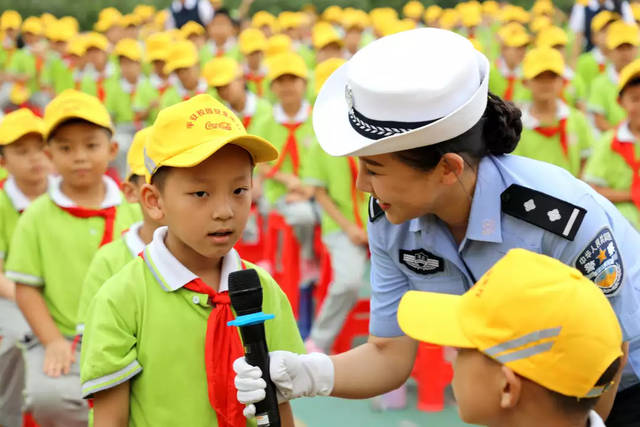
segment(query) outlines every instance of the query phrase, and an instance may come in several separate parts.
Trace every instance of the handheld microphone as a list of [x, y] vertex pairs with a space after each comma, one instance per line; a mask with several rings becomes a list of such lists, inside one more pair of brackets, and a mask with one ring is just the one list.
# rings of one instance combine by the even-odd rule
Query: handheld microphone
[[262, 372], [262, 377], [267, 385], [265, 391], [265, 399], [255, 404], [257, 425], [261, 427], [281, 427], [275, 384], [270, 380], [269, 359], [269, 354], [266, 342], [264, 324], [265, 320], [273, 319], [275, 315], [262, 313], [262, 304], [263, 300], [262, 289], [258, 274], [253, 268], [230, 273], [228, 279], [231, 304], [236, 313], [236, 319], [228, 323], [229, 326], [237, 326], [241, 334], [245, 353], [245, 359], [248, 364], [259, 367]]

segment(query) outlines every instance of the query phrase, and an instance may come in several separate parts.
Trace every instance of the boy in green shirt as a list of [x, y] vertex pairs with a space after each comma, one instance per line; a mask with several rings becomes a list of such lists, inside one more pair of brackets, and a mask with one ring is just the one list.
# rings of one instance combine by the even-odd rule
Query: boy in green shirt
[[15, 284], [4, 276], [4, 262], [9, 252], [9, 245], [20, 215], [34, 199], [46, 192], [50, 167], [49, 161], [44, 152], [44, 122], [27, 109], [20, 109], [5, 116], [0, 123], [0, 165], [8, 170], [11, 175], [2, 184], [0, 191], [0, 382], [3, 386], [0, 390], [0, 425], [9, 426], [18, 426], [22, 424], [22, 415], [24, 379], [24, 363], [21, 350], [17, 346], [29, 333], [29, 327], [15, 303]]
[[[100, 248], [92, 260], [86, 275], [82, 288], [77, 318], [78, 324], [76, 329], [78, 334], [82, 336], [87, 315], [87, 310], [93, 298], [104, 283], [118, 272], [128, 263], [140, 254], [146, 245], [151, 242], [153, 233], [162, 224], [151, 218], [145, 208], [141, 206], [143, 220], [133, 224], [116, 240]], [[144, 163], [144, 145], [151, 131], [150, 126], [136, 133], [127, 156], [128, 170], [125, 181], [122, 185], [123, 192], [128, 202], [138, 204], [140, 200], [140, 191], [144, 183], [145, 168]]]
[[[142, 187], [140, 200], [150, 217], [169, 226], [157, 229], [143, 252], [104, 284], [90, 303], [84, 335], [81, 365], [83, 396], [93, 398], [96, 425], [158, 426], [162, 425], [215, 426], [244, 426], [243, 405], [237, 402], [232, 362], [243, 353], [237, 329], [228, 327], [226, 322], [234, 317], [227, 292], [229, 273], [246, 268], [256, 268], [263, 288], [263, 311], [277, 316], [265, 324], [269, 350], [284, 349], [300, 353], [304, 350], [287, 298], [270, 276], [262, 270], [241, 260], [232, 246], [240, 239], [250, 211], [253, 164], [277, 158], [277, 150], [262, 138], [248, 135], [237, 116], [206, 93], [160, 111], [145, 147], [147, 184]], [[282, 403], [279, 410], [283, 426], [294, 426], [289, 403]]]
[[625, 112], [618, 102], [618, 76], [622, 69], [634, 60], [637, 56], [640, 43], [640, 36], [636, 24], [628, 24], [622, 21], [617, 21], [609, 25], [607, 31], [606, 44], [608, 51], [607, 55], [611, 62], [604, 72], [593, 80], [588, 105], [588, 111], [593, 114], [595, 126], [603, 133], [617, 126], [625, 117]]
[[72, 71], [68, 59], [67, 49], [69, 41], [75, 36], [73, 28], [62, 20], [58, 21], [56, 20], [47, 26], [45, 33], [50, 48], [47, 54], [40, 81], [41, 82], [42, 90], [46, 92], [50, 98], [66, 89], [74, 88]]
[[586, 95], [588, 100], [593, 80], [605, 71], [608, 61], [604, 53], [606, 50], [606, 37], [608, 26], [620, 18], [617, 14], [607, 10], [603, 10], [594, 17], [591, 22], [591, 31], [594, 48], [587, 52], [581, 54], [578, 58], [576, 68], [576, 73], [583, 81], [587, 90]]
[[640, 60], [635, 60], [624, 68], [620, 74], [620, 79], [618, 85], [618, 101], [626, 114], [626, 118], [618, 127], [603, 134], [592, 155], [585, 166], [584, 179], [605, 197], [609, 199], [636, 228], [640, 231], [640, 178], [637, 160], [640, 156], [638, 141], [640, 137], [640, 110], [639, 106], [640, 92]]
[[84, 37], [86, 55], [88, 62], [84, 70], [81, 85], [81, 90], [86, 93], [96, 97], [103, 103], [106, 97], [106, 83], [109, 79], [119, 77], [119, 71], [114, 63], [109, 60], [108, 54], [109, 42], [106, 37], [98, 33], [93, 32], [88, 34]]
[[174, 75], [173, 84], [163, 93], [160, 103], [160, 110], [188, 99], [195, 95], [207, 93], [208, 89], [207, 82], [200, 75], [200, 69], [197, 49], [193, 43], [187, 40], [174, 42], [174, 44], [169, 51], [167, 63], [164, 70], [167, 75]]
[[200, 65], [203, 66], [206, 61], [203, 61], [203, 58], [207, 57], [209, 58], [211, 56], [206, 54], [205, 50], [206, 36], [206, 32], [204, 27], [198, 23], [194, 21], [189, 21], [180, 28], [180, 33], [183, 39], [191, 41], [195, 46], [198, 52], [201, 60]]
[[213, 18], [207, 25], [207, 30], [210, 41], [204, 45], [200, 52], [201, 58], [201, 63], [205, 63], [213, 58], [223, 56], [229, 56], [237, 61], [241, 61], [241, 55], [234, 37], [234, 23], [227, 9], [222, 8], [215, 11]]
[[516, 101], [520, 102], [528, 100], [528, 94], [522, 83], [522, 73], [521, 64], [526, 53], [527, 47], [530, 42], [530, 37], [525, 28], [521, 24], [513, 23], [501, 28], [498, 34], [501, 45], [501, 56], [493, 63], [490, 71], [489, 90], [493, 93], [508, 101]]
[[17, 49], [17, 40], [22, 22], [22, 18], [19, 13], [14, 10], [5, 10], [0, 17], [0, 30], [2, 33], [2, 43], [0, 47], [0, 70], [4, 71], [8, 65], [13, 55]]
[[139, 209], [135, 206], [124, 203], [122, 194], [114, 181], [104, 176], [108, 164], [116, 154], [117, 146], [111, 140], [113, 129], [108, 112], [97, 98], [74, 90], [67, 90], [54, 99], [45, 110], [45, 139], [48, 143], [48, 153], [59, 176], [54, 178], [47, 194], [34, 201], [19, 219], [11, 244], [11, 249], [6, 265], [6, 277], [16, 282], [16, 301], [33, 332], [24, 354], [26, 367], [25, 388], [25, 407], [40, 425], [73, 427], [87, 425], [87, 404], [81, 399], [79, 371], [79, 350], [73, 343], [81, 287], [91, 259], [100, 246], [107, 243], [139, 218]]
[[253, 28], [248, 28], [241, 33], [239, 37], [239, 48], [244, 58], [244, 76], [248, 90], [260, 97], [266, 97], [266, 93], [268, 89], [266, 82], [266, 75], [267, 71], [264, 65], [264, 52], [266, 48], [267, 42], [266, 38], [260, 30]]
[[532, 102], [521, 108], [523, 129], [520, 140], [513, 154], [521, 155], [554, 164], [567, 170], [577, 177], [581, 175], [583, 163], [588, 157], [592, 148], [593, 142], [590, 126], [585, 116], [579, 111], [567, 105], [560, 97], [564, 83], [563, 75], [565, 71], [564, 58], [555, 48], [534, 48], [527, 53], [523, 65], [524, 84], [531, 92]]

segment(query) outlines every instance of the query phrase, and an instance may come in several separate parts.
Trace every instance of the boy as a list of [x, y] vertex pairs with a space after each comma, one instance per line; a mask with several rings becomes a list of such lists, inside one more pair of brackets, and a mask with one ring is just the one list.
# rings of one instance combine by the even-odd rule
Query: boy
[[312, 40], [316, 55], [316, 60], [318, 64], [330, 58], [343, 58], [344, 56], [342, 38], [335, 28], [329, 24], [324, 22], [320, 22], [314, 26], [312, 34]]
[[635, 227], [640, 231], [640, 178], [636, 150], [637, 142], [640, 138], [640, 60], [635, 60], [622, 70], [617, 88], [618, 92], [618, 102], [627, 116], [618, 127], [603, 134], [596, 146], [592, 155], [585, 166], [584, 179], [594, 187], [597, 191], [610, 200]]
[[3, 386], [0, 390], [0, 425], [11, 427], [21, 425], [23, 400], [22, 395], [24, 384], [24, 363], [21, 350], [15, 345], [29, 335], [29, 327], [15, 304], [15, 284], [4, 276], [4, 261], [7, 257], [12, 236], [21, 213], [32, 201], [46, 191], [48, 183], [49, 162], [44, 152], [44, 122], [27, 109], [20, 109], [4, 117], [0, 123], [0, 165], [9, 171], [10, 176], [3, 184], [0, 193], [0, 272], [0, 328], [0, 382]]
[[[253, 164], [275, 159], [277, 155], [275, 148], [261, 138], [248, 135], [237, 117], [209, 95], [199, 95], [161, 111], [145, 147], [147, 184], [142, 187], [141, 201], [151, 218], [169, 225], [157, 229], [151, 242], [139, 257], [129, 263], [100, 289], [89, 306], [83, 344], [82, 365], [83, 396], [93, 397], [96, 425], [133, 425], [245, 426], [242, 405], [237, 402], [231, 365], [236, 355], [243, 355], [237, 329], [225, 325], [233, 317], [227, 293], [229, 272], [255, 267], [243, 262], [232, 247], [242, 235], [250, 209]], [[263, 289], [263, 311], [277, 316], [265, 324], [269, 349], [288, 348], [301, 353], [303, 347], [291, 309], [284, 294], [266, 272], [256, 267]], [[289, 403], [279, 405], [283, 426], [294, 426]]]
[[503, 27], [498, 34], [501, 44], [501, 55], [492, 66], [490, 73], [489, 90], [493, 93], [508, 101], [521, 101], [526, 100], [526, 91], [523, 87], [521, 82], [522, 76], [521, 64], [525, 56], [527, 47], [530, 42], [530, 37], [523, 26], [517, 23], [513, 23]]
[[589, 51], [582, 54], [578, 57], [576, 68], [576, 73], [583, 81], [587, 90], [586, 96], [588, 97], [593, 80], [599, 75], [605, 71], [608, 62], [604, 53], [606, 50], [606, 37], [608, 26], [620, 18], [617, 14], [607, 10], [603, 10], [595, 16], [591, 22], [592, 38], [595, 47]]
[[238, 61], [242, 59], [234, 37], [234, 23], [227, 9], [221, 8], [216, 11], [212, 19], [207, 25], [207, 31], [209, 36], [210, 42], [204, 45], [200, 53], [203, 64], [215, 57], [228, 56]]
[[174, 74], [177, 78], [175, 82], [164, 93], [161, 98], [160, 105], [160, 109], [162, 109], [188, 99], [194, 95], [206, 93], [208, 89], [206, 81], [200, 75], [200, 69], [197, 49], [193, 43], [186, 40], [175, 42], [169, 51], [167, 63], [164, 70], [167, 75]]
[[24, 354], [26, 367], [25, 390], [25, 407], [39, 424], [51, 426], [87, 426], [87, 404], [81, 399], [78, 363], [79, 351], [72, 343], [77, 323], [76, 318], [81, 287], [91, 259], [100, 246], [110, 241], [139, 217], [138, 207], [123, 203], [123, 197], [116, 183], [104, 176], [108, 164], [116, 154], [117, 146], [111, 140], [113, 129], [108, 112], [97, 98], [74, 90], [67, 90], [54, 99], [45, 110], [45, 139], [48, 143], [48, 153], [55, 168], [60, 175], [53, 180], [48, 193], [37, 200], [21, 215], [14, 234], [6, 267], [6, 277], [16, 282], [16, 300], [34, 335], [28, 343]]
[[598, 130], [605, 132], [617, 126], [625, 117], [625, 111], [617, 102], [618, 95], [617, 84], [619, 74], [625, 66], [632, 62], [637, 55], [640, 42], [640, 35], [636, 24], [628, 24], [622, 21], [617, 21], [609, 25], [606, 39], [607, 55], [611, 62], [605, 71], [593, 80], [588, 103], [588, 111], [593, 114], [595, 124]]
[[[195, 45], [197, 50], [200, 54], [200, 57], [203, 58], [204, 56], [202, 52], [205, 46], [206, 39], [205, 28], [197, 22], [193, 21], [189, 21], [180, 28], [180, 32], [183, 38], [190, 41]], [[201, 62], [201, 66], [205, 64]]]
[[241, 33], [239, 37], [239, 48], [245, 60], [244, 65], [244, 77], [247, 83], [248, 90], [260, 97], [263, 97], [266, 88], [265, 79], [267, 71], [263, 63], [267, 40], [263, 33], [259, 30], [254, 28], [248, 28]]
[[[145, 245], [151, 243], [153, 232], [162, 224], [151, 218], [145, 208], [141, 206], [143, 220], [133, 224], [116, 240], [100, 248], [92, 260], [87, 272], [81, 292], [77, 318], [78, 322], [76, 330], [78, 334], [82, 335], [87, 315], [87, 310], [92, 299], [103, 284], [143, 251]], [[140, 191], [144, 183], [145, 168], [144, 163], [144, 145], [151, 131], [150, 126], [136, 133], [127, 156], [128, 172], [122, 186], [125, 197], [129, 203], [140, 203]]]
[[42, 86], [42, 90], [46, 92], [50, 98], [66, 89], [73, 88], [73, 76], [67, 60], [68, 60], [67, 50], [69, 41], [76, 35], [73, 27], [61, 20], [55, 20], [46, 27], [45, 34], [48, 40], [50, 48], [43, 68], [40, 81]]
[[421, 341], [458, 348], [453, 364], [454, 374], [452, 383], [461, 419], [468, 423], [490, 426], [559, 426], [604, 427], [603, 421], [593, 409], [599, 398], [611, 385], [622, 360], [622, 333], [613, 309], [601, 290], [576, 270], [552, 258], [520, 249], [512, 249], [484, 275], [471, 290], [461, 296], [438, 293], [410, 291], [403, 296], [398, 312], [398, 324], [407, 335]]
[[98, 33], [89, 33], [85, 38], [85, 49], [88, 63], [83, 72], [83, 76], [81, 84], [81, 90], [86, 93], [96, 97], [103, 103], [106, 97], [106, 91], [105, 84], [108, 79], [119, 77], [117, 67], [109, 60], [108, 55], [109, 42], [106, 37]]
[[549, 47], [532, 49], [525, 57], [523, 64], [524, 85], [530, 90], [532, 101], [522, 107], [522, 122], [523, 128], [520, 140], [513, 154], [520, 155], [551, 163], [566, 169], [575, 176], [580, 177], [583, 165], [589, 154], [593, 145], [593, 139], [590, 126], [585, 116], [579, 111], [567, 105], [560, 97], [564, 84], [565, 63], [561, 54], [555, 49]]

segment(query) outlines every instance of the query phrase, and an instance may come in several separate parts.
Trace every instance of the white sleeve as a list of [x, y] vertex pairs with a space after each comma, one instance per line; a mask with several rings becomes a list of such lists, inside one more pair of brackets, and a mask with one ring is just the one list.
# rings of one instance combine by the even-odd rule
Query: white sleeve
[[623, 1], [621, 7], [622, 17], [625, 22], [630, 23], [635, 23], [635, 21], [631, 7], [628, 1]]
[[585, 29], [584, 27], [585, 23], [585, 6], [581, 5], [582, 4], [575, 3], [572, 10], [569, 20], [569, 27], [573, 32], [578, 33], [584, 33]]
[[198, 11], [201, 23], [205, 26], [211, 21], [215, 13], [212, 5], [209, 0], [199, 0], [198, 3]]

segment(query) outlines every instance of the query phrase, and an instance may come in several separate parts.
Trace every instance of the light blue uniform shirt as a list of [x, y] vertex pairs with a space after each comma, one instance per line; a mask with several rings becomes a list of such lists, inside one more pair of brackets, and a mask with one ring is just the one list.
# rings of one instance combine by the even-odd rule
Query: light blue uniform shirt
[[[623, 375], [621, 389], [640, 382], [640, 298], [640, 235], [608, 200], [598, 194], [589, 186], [562, 169], [552, 165], [513, 155], [489, 156], [481, 160], [466, 235], [461, 244], [457, 245], [447, 227], [436, 216], [428, 215], [397, 225], [392, 224], [383, 216], [368, 225], [372, 267], [371, 280], [372, 287], [370, 333], [379, 337], [392, 337], [404, 335], [397, 323], [397, 310], [401, 297], [409, 290], [415, 290], [456, 294], [463, 294], [491, 267], [512, 248], [522, 248], [550, 256], [579, 269], [604, 290], [620, 321], [624, 339], [630, 343], [629, 361]], [[572, 241], [503, 212], [501, 206], [501, 194], [514, 183], [546, 194], [587, 210]], [[536, 209], [533, 203], [525, 209]]]

